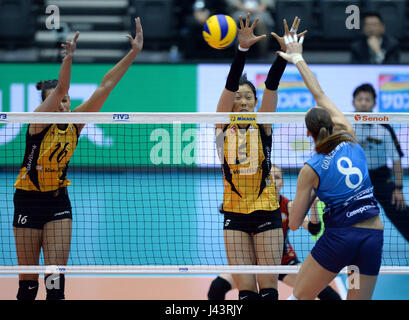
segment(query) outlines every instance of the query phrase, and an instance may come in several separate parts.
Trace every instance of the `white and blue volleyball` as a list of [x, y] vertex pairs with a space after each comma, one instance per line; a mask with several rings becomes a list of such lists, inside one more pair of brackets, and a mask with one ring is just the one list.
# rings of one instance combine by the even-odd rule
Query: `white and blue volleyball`
[[221, 14], [214, 15], [209, 17], [204, 25], [202, 33], [205, 40], [210, 46], [216, 49], [223, 49], [227, 48], [231, 46], [236, 42], [238, 34], [237, 25], [233, 19], [229, 16]]

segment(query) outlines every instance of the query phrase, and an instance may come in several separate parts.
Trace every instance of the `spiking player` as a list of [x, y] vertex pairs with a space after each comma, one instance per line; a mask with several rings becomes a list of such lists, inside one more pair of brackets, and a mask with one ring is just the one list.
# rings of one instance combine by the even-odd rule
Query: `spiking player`
[[316, 196], [326, 204], [324, 217], [325, 231], [303, 263], [299, 272], [291, 299], [314, 299], [335, 277], [346, 266], [353, 265], [359, 269], [360, 289], [350, 288], [346, 299], [371, 299], [381, 264], [383, 241], [383, 226], [379, 216], [379, 207], [373, 195], [373, 187], [370, 179], [364, 151], [357, 141], [354, 130], [343, 114], [326, 95], [321, 88], [317, 80], [302, 57], [302, 43], [298, 42], [298, 37], [286, 33], [285, 38], [287, 52], [279, 52], [280, 56], [293, 63], [299, 71], [318, 106], [310, 109], [305, 116], [307, 135], [313, 137], [316, 153], [302, 168], [298, 177], [296, 195], [293, 202], [289, 225], [292, 231], [298, 229]]

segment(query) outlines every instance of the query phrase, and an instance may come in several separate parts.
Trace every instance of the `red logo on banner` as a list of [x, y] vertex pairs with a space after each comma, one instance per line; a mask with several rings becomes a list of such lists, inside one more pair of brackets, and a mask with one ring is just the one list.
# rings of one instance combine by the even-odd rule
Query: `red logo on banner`
[[389, 117], [387, 116], [376, 116], [362, 115], [356, 114], [354, 117], [354, 118], [356, 121], [373, 122], [389, 122]]

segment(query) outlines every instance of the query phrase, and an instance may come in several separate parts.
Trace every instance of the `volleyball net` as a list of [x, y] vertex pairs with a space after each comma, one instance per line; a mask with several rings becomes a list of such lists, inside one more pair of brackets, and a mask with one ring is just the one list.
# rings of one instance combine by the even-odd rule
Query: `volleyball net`
[[[223, 232], [224, 215], [219, 212], [225, 189], [215, 135], [215, 124], [236, 124], [232, 130], [248, 123], [251, 131], [257, 132], [257, 124], [272, 124], [271, 162], [283, 171], [283, 185], [280, 193], [291, 200], [295, 197], [298, 171], [313, 154], [313, 141], [307, 137], [303, 113], [232, 114], [228, 113], [1, 113], [0, 118], [0, 197], [2, 204], [0, 215], [0, 273], [41, 273], [45, 272], [88, 273], [200, 273], [204, 274], [223, 273], [296, 273], [300, 267], [284, 265], [277, 266], [229, 265], [226, 256]], [[15, 182], [22, 164], [26, 147], [26, 135], [28, 123], [86, 124], [69, 164], [67, 179], [71, 181], [68, 192], [72, 207], [72, 232], [68, 264], [61, 266], [44, 265], [42, 253], [39, 266], [18, 266], [13, 228]], [[357, 133], [365, 135], [364, 142], [371, 157], [378, 157], [380, 163], [388, 152], [388, 166], [393, 169], [393, 163], [389, 156], [394, 154], [399, 140], [401, 153], [398, 157], [403, 169], [403, 196], [409, 201], [409, 114], [354, 114], [346, 114], [349, 121], [356, 126]], [[391, 219], [382, 208], [381, 218], [385, 228], [381, 273], [409, 273], [409, 244], [405, 237], [405, 226], [409, 225], [409, 215], [404, 213]], [[238, 137], [228, 148], [231, 155], [244, 166], [250, 168], [242, 174], [250, 177], [252, 168], [259, 171], [259, 152], [250, 133], [247, 138]], [[288, 238], [300, 261], [304, 260], [317, 240], [301, 227], [296, 231], [289, 231]], [[53, 170], [37, 164], [34, 170]], [[378, 154], [380, 145], [384, 143], [386, 150]], [[390, 134], [390, 128], [394, 129], [395, 136]]]

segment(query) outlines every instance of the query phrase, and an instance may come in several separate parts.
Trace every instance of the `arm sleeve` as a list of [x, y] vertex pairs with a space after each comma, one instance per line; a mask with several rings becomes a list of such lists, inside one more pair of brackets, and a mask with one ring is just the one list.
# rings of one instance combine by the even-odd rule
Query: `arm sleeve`
[[284, 72], [287, 64], [287, 61], [280, 56], [277, 56], [277, 57], [270, 69], [265, 82], [266, 88], [274, 91], [278, 89], [279, 83]]
[[230, 69], [226, 82], [225, 88], [230, 91], [235, 92], [239, 89], [239, 81], [241, 76], [243, 72], [246, 59], [246, 56], [247, 52], [237, 49], [236, 52], [234, 59], [231, 65]]

